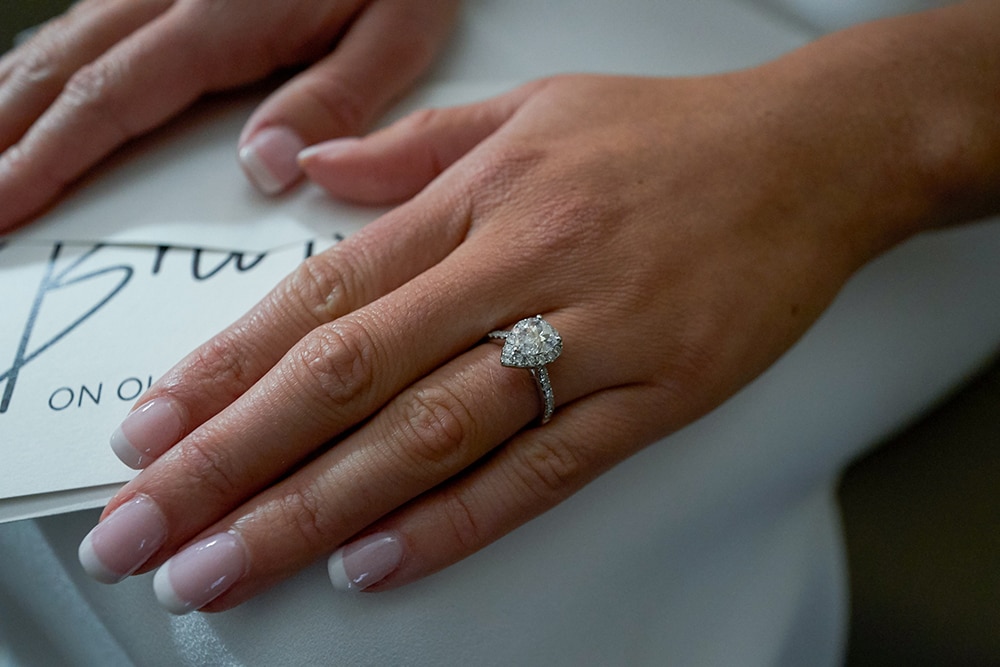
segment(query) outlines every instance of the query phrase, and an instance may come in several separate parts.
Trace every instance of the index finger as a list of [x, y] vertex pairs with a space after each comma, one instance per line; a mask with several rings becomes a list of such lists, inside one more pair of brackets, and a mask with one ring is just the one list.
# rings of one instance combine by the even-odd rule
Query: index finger
[[114, 0], [110, 2], [81, 2], [71, 7], [67, 13], [52, 19], [25, 43], [7, 54], [0, 61], [0, 151], [15, 143], [57, 97], [72, 74], [85, 65], [95, 60], [125, 36], [135, 31], [163, 12], [169, 2], [165, 0], [134, 2], [130, 0]]
[[202, 42], [190, 27], [190, 23], [176, 7], [146, 25], [93, 62], [77, 70], [51, 105], [17, 143], [7, 149], [0, 158], [0, 200], [5, 204], [0, 213], [0, 230], [11, 227], [39, 211], [88, 168], [126, 141], [157, 126], [196, 100], [207, 88]]

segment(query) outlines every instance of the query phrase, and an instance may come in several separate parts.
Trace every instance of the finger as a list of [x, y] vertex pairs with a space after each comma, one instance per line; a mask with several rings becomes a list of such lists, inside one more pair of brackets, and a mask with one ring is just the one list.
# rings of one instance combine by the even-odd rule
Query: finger
[[0, 149], [4, 149], [16, 142], [49, 105], [55, 100], [72, 74], [97, 58], [119, 41], [162, 13], [171, 3], [167, 0], [149, 0], [142, 2], [127, 0], [114, 0], [107, 2], [82, 2], [71, 8], [69, 12], [48, 22], [26, 43], [6, 56], [0, 67]]
[[[500, 346], [491, 343], [477, 346], [421, 380], [396, 397], [369, 423], [295, 474], [255, 498], [195, 538], [195, 543], [232, 530], [238, 535], [246, 557], [240, 579], [212, 609], [220, 609], [237, 604], [330, 551], [372, 521], [460, 473], [537, 417], [540, 411], [539, 393], [529, 372], [500, 366]], [[179, 570], [167, 565], [158, 576], [158, 589], [174, 612], [202, 606], [208, 600], [190, 594], [190, 576], [217, 578], [219, 571], [204, 570], [182, 554], [175, 562], [189, 562]], [[600, 381], [584, 368], [561, 365], [558, 360], [550, 365], [564, 401], [572, 401]], [[594, 354], [600, 345], [584, 344], [574, 351], [584, 357]], [[571, 321], [557, 313], [550, 317], [557, 322]], [[182, 588], [189, 592], [181, 596], [173, 594]]]
[[414, 195], [449, 166], [502, 126], [536, 89], [537, 84], [530, 84], [485, 102], [446, 109], [427, 109], [410, 115], [387, 128], [364, 139], [339, 139], [314, 146], [300, 153], [300, 163], [306, 175], [337, 198], [367, 204], [384, 204], [404, 200]]
[[[395, 309], [383, 299], [310, 333], [273, 369], [234, 403], [179, 443], [124, 488], [109, 505], [104, 516], [114, 526], [115, 510], [139, 497], [148, 499], [158, 532], [156, 539], [134, 530], [124, 540], [143, 535], [143, 543], [168, 554], [243, 501], [276, 482], [320, 445], [364, 420], [413, 381], [472, 346], [505, 310], [472, 299], [490, 286], [514, 308], [524, 309], [525, 296], [512, 286], [501, 283], [502, 269], [472, 272], [474, 256], [458, 266], [437, 265], [388, 296], [402, 305]], [[469, 274], [469, 283], [456, 284], [435, 273], [452, 274]], [[446, 315], [462, 311], [463, 317], [440, 331]], [[134, 553], [128, 546], [115, 545], [113, 553]], [[476, 304], [460, 310], [457, 304]]]
[[251, 181], [266, 194], [277, 194], [299, 179], [301, 173], [296, 162], [296, 154], [307, 145], [329, 138], [357, 134], [363, 131], [391, 101], [404, 91], [429, 64], [453, 22], [458, 4], [457, 0], [427, 3], [420, 0], [377, 0], [366, 7], [331, 54], [283, 86], [255, 112], [245, 127], [240, 140], [240, 161]]
[[[427, 576], [469, 556], [556, 505], [620, 461], [677, 427], [665, 407], [664, 394], [646, 385], [633, 384], [602, 391], [561, 408], [546, 428], [524, 431], [467, 474], [441, 486], [365, 530], [363, 535], [333, 554], [328, 564], [332, 583], [341, 590], [381, 591], [395, 588]], [[635, 414], [660, 414], [660, 421], [635, 420]]]
[[416, 205], [394, 210], [332, 248], [305, 261], [245, 315], [180, 361], [136, 401], [135, 407], [112, 437], [112, 448], [123, 462], [135, 469], [144, 468], [188, 434], [241, 396], [312, 330], [367, 305], [440, 261], [459, 241], [465, 230], [459, 217], [450, 222], [437, 217], [437, 210], [426, 212]]
[[108, 53], [74, 73], [58, 97], [18, 143], [8, 149], [0, 158], [0, 200], [6, 203], [0, 213], [0, 230], [41, 209], [85, 170], [122, 143], [158, 125], [190, 104], [204, 91], [204, 81], [199, 77], [201, 41], [190, 28], [189, 21], [172, 9], [112, 48]]
[[[223, 568], [241, 570], [237, 580], [230, 581], [225, 597], [210, 608], [219, 609], [233, 606], [331, 552], [339, 544], [371, 522], [472, 463], [499, 442], [506, 439], [538, 414], [538, 399], [529, 372], [499, 368], [496, 345], [483, 345], [449, 364], [394, 399], [372, 422], [283, 482], [256, 497], [192, 539], [193, 545], [231, 530], [238, 535], [246, 562]], [[180, 553], [160, 569], [155, 583], [158, 596], [172, 612], [181, 612], [204, 607], [210, 600], [195, 590], [192, 580], [208, 576], [214, 581], [226, 573], [190, 561], [197, 549]]]
[[[134, 468], [143, 468], [244, 393], [279, 361], [293, 346], [317, 326], [363, 307], [439, 262], [464, 240], [471, 218], [469, 200], [457, 200], [453, 192], [465, 193], [469, 188], [442, 186], [439, 191], [396, 209], [326, 254], [304, 264], [243, 318], [187, 357], [137, 401], [138, 408], [132, 412], [112, 438], [112, 447], [124, 462]], [[474, 266], [459, 271], [483, 273], [479, 261], [473, 261]], [[441, 288], [431, 283], [428, 289], [435, 293]], [[489, 274], [487, 280], [498, 280], [501, 276]], [[448, 285], [454, 281], [448, 276], [441, 284]]]
[[[161, 456], [146, 471], [123, 488], [107, 508], [108, 513], [136, 493], [152, 496], [163, 506], [174, 535], [183, 540], [219, 518], [244, 499], [270, 485], [317, 448], [361, 422], [416, 379], [473, 344], [489, 326], [490, 315], [484, 306], [479, 314], [466, 311], [464, 320], [450, 323], [443, 337], [439, 326], [450, 313], [461, 312], [456, 303], [470, 304], [470, 292], [456, 285], [446, 294], [440, 289], [429, 290], [416, 279], [391, 294], [403, 307], [391, 307], [382, 299], [316, 329], [291, 348], [281, 361], [238, 399]], [[435, 274], [437, 266], [424, 274]]]

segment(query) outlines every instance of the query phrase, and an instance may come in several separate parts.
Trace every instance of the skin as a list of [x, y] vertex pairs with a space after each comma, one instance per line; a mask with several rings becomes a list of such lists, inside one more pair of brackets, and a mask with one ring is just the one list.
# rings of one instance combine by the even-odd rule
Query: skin
[[30, 41], [0, 59], [0, 202], [0, 233], [23, 223], [46, 208], [80, 176], [121, 144], [166, 122], [206, 93], [230, 89], [258, 80], [280, 69], [315, 63], [272, 94], [249, 119], [239, 140], [242, 146], [265, 127], [284, 126], [296, 132], [307, 144], [364, 131], [380, 112], [422, 73], [435, 55], [454, 20], [459, 0], [344, 0], [271, 0], [249, 3], [220, 0], [82, 0], [66, 14], [47, 23]]
[[[619, 461], [711, 410], [769, 366], [809, 327], [856, 268], [920, 230], [998, 211], [1000, 151], [996, 106], [1000, 84], [1000, 8], [992, 2], [969, 2], [944, 10], [865, 25], [826, 38], [766, 65], [735, 73], [687, 79], [568, 76], [538, 81], [487, 102], [460, 108], [420, 112], [367, 138], [324, 144], [302, 161], [304, 172], [339, 198], [400, 205], [351, 238], [304, 264], [239, 321], [184, 359], [139, 400], [170, 399], [181, 413], [186, 435], [115, 496], [103, 516], [140, 493], [156, 502], [168, 523], [168, 540], [141, 571], [152, 569], [195, 540], [223, 531], [234, 530], [246, 546], [249, 567], [240, 580], [204, 610], [232, 608], [359, 535], [392, 530], [405, 545], [402, 565], [369, 591], [398, 587], [454, 563], [550, 508]], [[539, 396], [528, 372], [499, 366], [499, 348], [482, 336], [540, 312], [566, 340], [563, 356], [549, 367], [558, 407], [551, 423], [538, 427]]]

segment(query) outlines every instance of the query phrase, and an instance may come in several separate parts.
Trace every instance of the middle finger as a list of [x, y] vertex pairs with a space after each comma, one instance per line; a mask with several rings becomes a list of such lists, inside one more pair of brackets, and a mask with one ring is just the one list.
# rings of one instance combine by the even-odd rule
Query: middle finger
[[[294, 474], [254, 498], [196, 536], [191, 544], [161, 568], [155, 583], [158, 595], [171, 611], [184, 612], [201, 607], [224, 592], [226, 597], [212, 605], [213, 610], [234, 606], [326, 554], [377, 519], [463, 472], [540, 416], [540, 399], [531, 374], [523, 369], [501, 367], [499, 345], [489, 343], [476, 346], [407, 388], [382, 409], [371, 421]], [[549, 366], [559, 404], [571, 402], [615, 380], [588, 372], [587, 364], [560, 364], [558, 359]], [[598, 355], [599, 342], [574, 336], [573, 362]], [[219, 541], [236, 546], [221, 563], [205, 553], [206, 545]], [[545, 316], [558, 326], [578, 330], [581, 323], [566, 310]], [[227, 578], [224, 585], [209, 589], [198, 584]]]
[[[166, 554], [280, 477], [323, 444], [359, 423], [414, 381], [471, 346], [487, 330], [522, 315], [528, 298], [524, 286], [505, 281], [502, 268], [482, 265], [478, 252], [463, 252], [465, 244], [442, 262], [387, 296], [308, 334], [272, 369], [236, 401], [176, 445], [120, 491], [106, 510], [106, 515], [124, 504], [143, 506], [144, 524], [121, 539], [130, 542], [140, 533], [143, 553], [126, 557], [103, 576], [109, 580], [125, 576], [159, 549]], [[109, 544], [105, 553], [129, 553], [128, 545]], [[479, 295], [493, 294], [508, 307], [500, 309]], [[95, 536], [110, 532], [97, 526]]]

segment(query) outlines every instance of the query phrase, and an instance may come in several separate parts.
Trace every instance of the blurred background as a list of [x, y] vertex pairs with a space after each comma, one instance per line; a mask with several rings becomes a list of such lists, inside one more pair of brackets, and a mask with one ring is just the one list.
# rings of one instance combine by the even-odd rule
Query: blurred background
[[[881, 444], [845, 471], [839, 493], [846, 531], [852, 600], [847, 665], [1000, 665], [1000, 363], [995, 363], [935, 410], [889, 441]], [[20, 32], [46, 20], [72, 4], [69, 0], [1, 0], [0, 5], [0, 51], [6, 51]]]

